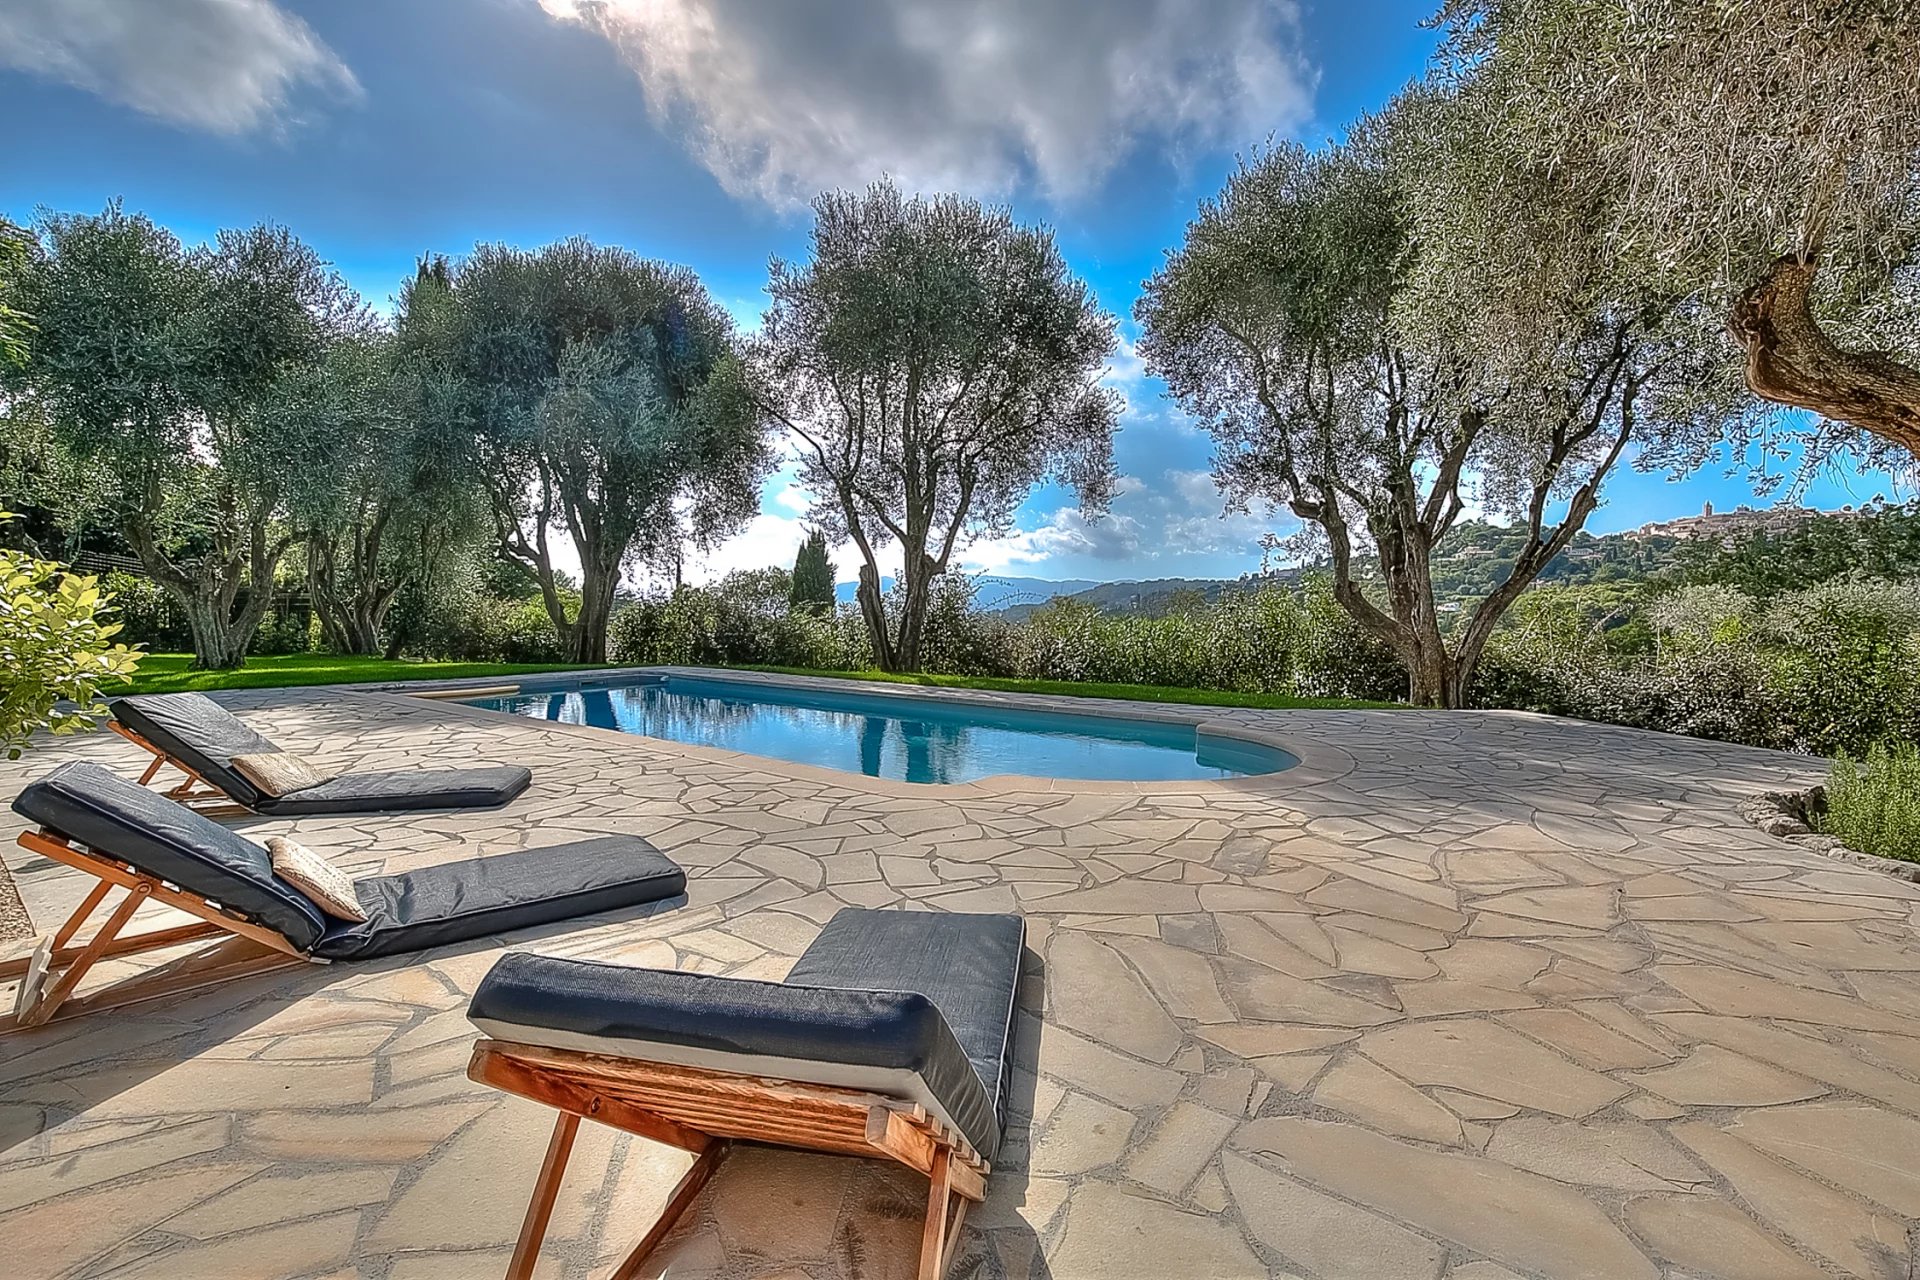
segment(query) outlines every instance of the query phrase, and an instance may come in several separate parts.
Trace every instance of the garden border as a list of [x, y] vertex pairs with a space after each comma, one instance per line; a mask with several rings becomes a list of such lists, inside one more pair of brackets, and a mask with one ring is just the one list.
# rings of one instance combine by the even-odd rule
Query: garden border
[[1824, 785], [1816, 784], [1802, 790], [1765, 792], [1740, 805], [1741, 816], [1765, 833], [1826, 857], [1873, 869], [1905, 881], [1920, 883], [1920, 862], [1885, 857], [1852, 849], [1839, 837], [1816, 831], [1812, 819], [1826, 809]]

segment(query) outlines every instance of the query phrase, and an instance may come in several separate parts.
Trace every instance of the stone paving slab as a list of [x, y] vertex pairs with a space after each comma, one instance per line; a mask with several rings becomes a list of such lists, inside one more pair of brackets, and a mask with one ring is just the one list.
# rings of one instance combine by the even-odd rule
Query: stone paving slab
[[[321, 690], [234, 694], [231, 704], [285, 744], [342, 768], [517, 761], [534, 767], [535, 786], [503, 811], [242, 822], [255, 838], [287, 831], [359, 870], [395, 870], [613, 832], [644, 834], [689, 868], [689, 904], [664, 914], [601, 917], [407, 958], [286, 971], [171, 1003], [55, 1025], [0, 1045], [0, 1274], [42, 1277], [308, 1277], [427, 1280], [501, 1273], [546, 1140], [551, 1113], [468, 1083], [466, 998], [505, 948], [776, 979], [841, 905], [1023, 911], [1033, 950], [1022, 986], [1010, 1135], [985, 1206], [970, 1219], [951, 1275], [968, 1280], [1152, 1277], [1913, 1277], [1920, 1196], [1920, 891], [1765, 838], [1737, 816], [1742, 797], [1812, 780], [1814, 761], [1711, 743], [1518, 714], [1196, 710], [1290, 745], [1303, 771], [1239, 782], [1081, 787], [1039, 779], [922, 788], [384, 694]], [[904, 1169], [756, 1148], [728, 1163], [654, 1260], [650, 1276], [783, 1280], [911, 1276], [924, 1186]], [[655, 1213], [685, 1156], [587, 1124], [538, 1274], [567, 1279], [604, 1274]], [[88, 887], [79, 876], [9, 845], [5, 855], [39, 928], [55, 925]], [[135, 772], [139, 753], [98, 733], [0, 767], [0, 798], [69, 757]]]

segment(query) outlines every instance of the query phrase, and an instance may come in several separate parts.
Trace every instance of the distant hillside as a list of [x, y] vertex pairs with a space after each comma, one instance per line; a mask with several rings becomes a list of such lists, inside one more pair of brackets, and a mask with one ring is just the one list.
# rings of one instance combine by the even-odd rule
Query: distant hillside
[[[1098, 584], [1071, 596], [1075, 602], [1090, 604], [1106, 612], [1152, 615], [1165, 612], [1181, 600], [1198, 596], [1212, 603], [1228, 591], [1252, 589], [1262, 582], [1289, 583], [1297, 580], [1303, 570], [1287, 569], [1263, 578], [1252, 576], [1231, 580], [1173, 578]], [[1022, 621], [1039, 607], [1044, 601], [1012, 605], [1003, 611], [1010, 620]]]
[[[976, 586], [975, 607], [986, 612], [995, 612], [1017, 608], [1030, 609], [1059, 596], [1070, 596], [1104, 585], [1092, 580], [1072, 579], [1062, 580], [984, 575], [974, 579]], [[836, 598], [844, 604], [856, 600], [857, 582], [836, 583]], [[893, 577], [882, 577], [882, 591], [890, 591], [894, 585]]]
[[[1537, 577], [1537, 582], [1564, 585], [1639, 581], [1677, 567], [1690, 551], [1708, 543], [1732, 544], [1759, 536], [1786, 537], [1825, 516], [1841, 527], [1877, 508], [1867, 507], [1821, 512], [1805, 508], [1746, 508], [1716, 513], [1709, 505], [1701, 515], [1650, 524], [1632, 530], [1597, 536], [1583, 533]], [[1117, 614], [1158, 615], [1195, 596], [1211, 602], [1230, 592], [1294, 584], [1311, 569], [1295, 567], [1232, 579], [1172, 578], [1110, 582], [991, 576], [977, 577], [976, 607], [1020, 622], [1054, 598], [1066, 598]], [[1433, 567], [1435, 594], [1440, 603], [1476, 601], [1490, 592], [1509, 572], [1527, 536], [1521, 528], [1471, 522], [1456, 526], [1436, 551]], [[836, 585], [837, 598], [844, 603], [855, 600], [856, 583], [844, 582]], [[883, 578], [883, 588], [891, 591], [895, 580]]]
[[[1844, 521], [1865, 513], [1850, 508], [1831, 513], [1789, 507], [1714, 513], [1710, 507], [1702, 514], [1607, 535], [1582, 534], [1535, 579], [1542, 583], [1565, 585], [1639, 581], [1675, 568], [1691, 548], [1710, 542], [1732, 544], [1761, 534], [1781, 537], [1824, 516]], [[1524, 529], [1481, 523], [1457, 525], [1435, 553], [1433, 568], [1435, 595], [1439, 603], [1478, 601], [1505, 579], [1525, 541]], [[1264, 585], [1292, 585], [1310, 568], [1289, 568], [1265, 575], [1249, 575], [1229, 580], [1177, 578], [1100, 584], [1070, 597], [1109, 612], [1148, 615], [1164, 613], [1182, 599], [1197, 595], [1211, 602], [1228, 592], [1260, 589]], [[1004, 611], [1011, 620], [1024, 619], [1038, 603], [1011, 606]]]

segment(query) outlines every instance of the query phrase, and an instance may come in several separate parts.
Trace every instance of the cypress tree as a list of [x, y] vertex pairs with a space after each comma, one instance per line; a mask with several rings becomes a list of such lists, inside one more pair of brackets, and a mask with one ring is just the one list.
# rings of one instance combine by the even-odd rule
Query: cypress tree
[[830, 612], [835, 603], [834, 567], [828, 555], [827, 542], [823, 531], [813, 530], [799, 548], [794, 565], [790, 593], [790, 608], [821, 613]]

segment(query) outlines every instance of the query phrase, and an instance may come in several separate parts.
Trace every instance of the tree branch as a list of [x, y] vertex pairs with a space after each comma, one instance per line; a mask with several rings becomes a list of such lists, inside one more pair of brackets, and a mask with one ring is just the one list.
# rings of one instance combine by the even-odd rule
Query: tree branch
[[1817, 412], [1825, 417], [1871, 432], [1920, 456], [1920, 372], [1882, 353], [1849, 351], [1838, 346], [1820, 326], [1811, 311], [1810, 296], [1819, 264], [1788, 255], [1777, 260], [1763, 278], [1734, 301], [1727, 325], [1746, 353], [1746, 382], [1755, 395], [1776, 403]]

